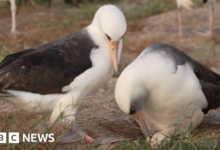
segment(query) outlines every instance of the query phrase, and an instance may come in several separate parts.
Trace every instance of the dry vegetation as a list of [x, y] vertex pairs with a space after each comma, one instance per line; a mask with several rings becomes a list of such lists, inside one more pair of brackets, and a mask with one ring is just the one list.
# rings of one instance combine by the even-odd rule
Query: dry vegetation
[[[208, 27], [208, 10], [207, 6], [201, 6], [191, 11], [184, 11], [183, 20], [184, 27], [189, 33], [189, 35], [181, 38], [171, 32], [177, 31], [177, 20], [174, 0], [151, 0], [147, 3], [143, 0], [134, 1], [130, 0], [122, 0], [116, 3], [125, 13], [128, 23], [128, 29], [124, 39], [123, 53], [120, 66], [121, 71], [150, 43], [161, 42], [173, 45], [197, 60], [216, 71], [220, 73], [219, 69], [220, 67], [220, 34], [216, 34], [212, 39], [194, 34], [193, 31]], [[13, 38], [10, 33], [11, 22], [10, 11], [5, 6], [0, 11], [0, 60], [9, 53], [18, 51], [32, 47], [68, 34], [85, 26], [90, 23], [96, 9], [103, 4], [95, 3], [92, 5], [84, 4], [77, 7], [55, 6], [51, 8], [36, 6], [20, 7], [17, 18], [18, 22], [18, 30], [24, 32], [24, 34]], [[88, 131], [93, 137], [108, 136], [120, 136], [133, 140], [111, 145], [102, 145], [95, 148], [101, 150], [111, 147], [110, 149], [121, 149], [125, 150], [132, 149], [153, 149], [146, 143], [138, 126], [129, 118], [120, 111], [115, 103], [113, 91], [116, 79], [112, 79], [106, 86], [90, 97], [83, 104], [77, 115], [77, 124]], [[157, 148], [161, 150], [187, 150], [195, 149], [202, 150], [220, 149], [219, 141], [220, 129], [219, 125], [212, 125], [220, 123], [219, 109], [207, 115], [202, 125], [195, 131], [190, 136], [182, 135], [178, 138], [172, 138], [170, 143]], [[48, 132], [55, 133], [57, 139], [68, 129], [60, 125], [56, 126], [52, 129], [45, 128], [45, 122], [49, 116], [33, 115], [27, 114], [4, 102], [0, 102], [0, 132], [12, 131], [23, 133], [41, 133]], [[87, 149], [92, 149], [91, 145], [82, 140], [73, 144], [47, 143], [33, 143], [7, 144], [0, 144], [0, 149], [33, 149], [37, 150], [52, 149], [72, 149], [76, 150]], [[220, 28], [219, 9], [216, 9], [214, 28], [218, 32]], [[215, 7], [220, 9], [220, 3]]]

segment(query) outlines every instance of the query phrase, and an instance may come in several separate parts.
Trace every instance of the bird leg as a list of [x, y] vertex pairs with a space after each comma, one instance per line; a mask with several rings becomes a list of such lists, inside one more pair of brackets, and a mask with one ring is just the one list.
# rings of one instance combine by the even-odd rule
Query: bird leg
[[211, 5], [209, 7], [209, 25], [208, 32], [206, 29], [201, 31], [196, 32], [196, 33], [201, 35], [206, 36], [212, 37], [213, 35], [213, 29], [214, 15], [214, 7], [215, 6]]
[[124, 141], [127, 139], [116, 137], [103, 137], [95, 139], [94, 139], [88, 135], [89, 134], [85, 132], [87, 131], [83, 131], [76, 126], [72, 121], [71, 123], [71, 127], [70, 127], [71, 129], [63, 138], [59, 140], [59, 142], [64, 143], [69, 143], [77, 141], [83, 139], [86, 141], [91, 144], [104, 144], [118, 142]]
[[17, 8], [16, 5], [15, 0], [9, 0], [10, 4], [11, 11], [12, 17], [12, 25], [11, 32], [13, 36], [20, 34], [22, 33], [18, 31], [16, 29], [16, 12]]
[[210, 5], [209, 8], [210, 6], [209, 11], [210, 19], [209, 26], [209, 30], [207, 34], [207, 35], [211, 37], [213, 34], [212, 30], [213, 26], [213, 19], [214, 21], [213, 17], [214, 11], [214, 7]]
[[179, 7], [178, 12], [178, 16], [179, 30], [179, 36], [183, 36], [182, 23], [182, 11]]
[[71, 123], [70, 128], [71, 128], [69, 132], [63, 137], [59, 140], [59, 142], [64, 143], [69, 143], [77, 141], [82, 139], [88, 134], [84, 131], [83, 131], [77, 127], [74, 123]]

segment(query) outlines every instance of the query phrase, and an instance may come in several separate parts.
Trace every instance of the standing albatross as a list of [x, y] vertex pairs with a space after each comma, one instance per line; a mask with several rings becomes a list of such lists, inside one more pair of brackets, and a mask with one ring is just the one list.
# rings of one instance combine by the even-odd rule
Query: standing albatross
[[0, 98], [1, 99], [14, 105], [23, 110], [33, 113], [37, 113], [52, 112], [49, 122], [53, 123], [60, 116], [63, 122], [70, 123], [72, 131], [60, 141], [64, 142], [70, 142], [78, 139], [85, 138], [91, 142], [95, 142], [89, 138], [86, 133], [79, 129], [74, 123], [77, 110], [80, 105], [85, 98], [96, 91], [109, 81], [109, 80], [117, 70], [122, 48], [122, 39], [127, 27], [125, 18], [122, 12], [114, 5], [104, 5], [98, 9], [91, 24], [81, 30], [56, 40], [24, 51], [6, 56], [0, 64], [0, 87], [1, 91]]
[[213, 37], [213, 29], [214, 15], [214, 9], [216, 1], [217, 0], [203, 0], [204, 3], [208, 3], [209, 5], [209, 19], [210, 17], [209, 22], [209, 28], [207, 33], [205, 34], [211, 37], [212, 35]]
[[[191, 10], [194, 5], [192, 1], [193, 0], [176, 0], [178, 9], [178, 16], [179, 36], [183, 36], [184, 35], [182, 27], [182, 11], [181, 9], [182, 7], [188, 10]], [[213, 21], [214, 8], [216, 1], [217, 0], [203, 0], [203, 3], [208, 3], [210, 4], [209, 11], [209, 18], [210, 16], [209, 23], [209, 29], [207, 33], [205, 33], [205, 35], [212, 36], [213, 34], [212, 27], [213, 29]], [[200, 33], [199, 31], [198, 33]], [[202, 34], [204, 34], [203, 32]]]
[[189, 127], [196, 128], [202, 121], [205, 115], [209, 110], [218, 108], [220, 105], [220, 76], [191, 58], [174, 47], [165, 44], [157, 43], [149, 46], [122, 72], [116, 84], [115, 91], [115, 98], [118, 105], [123, 112], [132, 116], [139, 124], [143, 133], [147, 137], [152, 136], [151, 143], [153, 145], [164, 140], [167, 136], [179, 134], [179, 133], [188, 131]]
[[179, 31], [179, 36], [183, 36], [184, 34], [183, 35], [182, 22], [182, 10], [181, 9], [182, 7], [187, 9], [190, 10], [191, 10], [193, 5], [194, 5], [192, 1], [193, 0], [176, 0], [178, 9], [178, 17]]

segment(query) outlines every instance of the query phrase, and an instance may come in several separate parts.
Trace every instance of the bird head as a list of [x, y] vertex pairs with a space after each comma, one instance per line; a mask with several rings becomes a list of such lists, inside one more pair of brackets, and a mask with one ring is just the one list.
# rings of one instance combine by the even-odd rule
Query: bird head
[[121, 110], [125, 113], [130, 115], [131, 117], [135, 119], [138, 124], [140, 125], [142, 132], [146, 135], [148, 134], [147, 125], [147, 118], [145, 113], [145, 109], [147, 96], [147, 91], [144, 85], [143, 84], [136, 75], [138, 73], [134, 71], [132, 71], [136, 73], [132, 73], [130, 69], [126, 68], [122, 73], [118, 79], [116, 84], [115, 91], [115, 98], [116, 102]]
[[109, 50], [111, 58], [112, 64], [114, 68], [115, 72], [117, 72], [118, 68], [119, 53], [122, 53], [118, 51], [122, 37], [124, 35], [127, 28], [126, 20], [123, 13], [117, 7], [113, 5], [104, 5], [98, 9], [93, 20], [93, 24], [96, 24], [101, 32], [98, 32], [101, 34], [102, 40], [104, 39], [105, 43], [106, 41], [109, 47]]

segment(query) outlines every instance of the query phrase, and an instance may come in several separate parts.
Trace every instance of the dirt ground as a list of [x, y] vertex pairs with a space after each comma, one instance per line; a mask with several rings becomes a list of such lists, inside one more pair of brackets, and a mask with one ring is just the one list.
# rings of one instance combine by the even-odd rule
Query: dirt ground
[[[128, 22], [128, 29], [126, 34], [124, 37], [124, 43], [123, 52], [120, 65], [120, 71], [138, 56], [138, 54], [148, 45], [152, 43], [159, 42], [170, 44], [176, 47], [189, 55], [195, 59], [209, 67], [220, 74], [220, 35], [218, 32], [213, 38], [197, 35], [193, 31], [208, 28], [208, 23], [209, 15], [207, 6], [203, 6], [190, 11], [184, 10], [183, 15], [183, 27], [189, 34], [183, 38], [169, 32], [174, 31], [178, 29], [177, 18], [177, 10], [170, 11], [165, 13], [142, 19]], [[10, 31], [11, 22], [10, 11], [6, 10], [0, 10], [0, 49], [12, 52], [20, 51], [26, 47], [32, 47], [68, 34], [89, 24], [92, 20], [87, 20], [76, 22], [70, 20], [70, 25], [64, 16], [74, 14], [75, 10], [70, 9], [65, 11], [57, 10], [50, 10], [43, 8], [39, 8], [35, 9], [31, 8], [20, 8], [17, 18], [18, 24], [18, 30], [24, 32], [25, 34], [15, 38], [11, 36]], [[98, 91], [98, 92], [87, 98], [82, 105], [77, 115], [77, 123], [82, 129], [86, 129], [93, 137], [110, 136], [122, 136], [126, 138], [137, 138], [142, 135], [139, 127], [127, 116], [122, 113], [117, 106], [114, 99], [114, 88], [117, 78], [112, 78], [107, 85]], [[55, 148], [59, 150], [63, 149], [67, 149], [81, 150], [91, 146], [82, 140], [76, 143], [60, 145], [59, 143]], [[203, 124], [220, 124], [220, 108], [219, 110], [211, 111], [204, 119]], [[28, 118], [28, 114], [21, 112], [14, 107], [4, 102], [0, 102], [0, 112], [5, 113], [8, 111], [17, 111], [17, 115], [23, 115]], [[214, 27], [215, 31], [220, 31], [220, 18], [219, 20], [220, 9], [216, 9]], [[104, 150], [109, 145], [102, 145], [95, 149]], [[217, 3], [216, 8], [220, 8], [220, 3]], [[45, 149], [45, 147], [38, 146], [39, 149]], [[3, 126], [1, 121], [0, 131], [3, 130], [1, 126]], [[28, 120], [27, 122], [23, 122], [23, 124], [29, 124]]]

